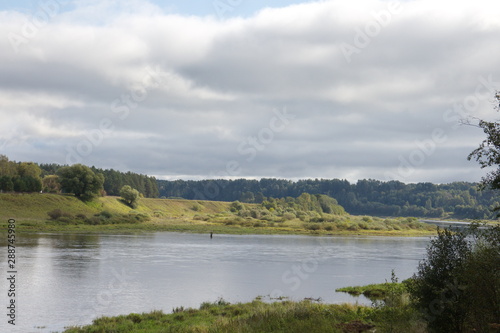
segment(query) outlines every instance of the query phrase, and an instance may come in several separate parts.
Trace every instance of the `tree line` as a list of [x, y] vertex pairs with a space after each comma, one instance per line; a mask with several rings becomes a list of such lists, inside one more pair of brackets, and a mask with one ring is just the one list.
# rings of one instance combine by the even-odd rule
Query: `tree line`
[[[120, 191], [124, 185], [128, 185], [135, 189], [146, 198], [155, 198], [159, 197], [159, 193], [157, 185], [156, 178], [141, 174], [130, 172], [123, 172], [112, 169], [104, 169], [91, 166], [90, 170], [96, 174], [100, 174], [104, 177], [103, 182], [103, 189], [106, 195], [120, 196]], [[40, 167], [45, 175], [57, 175], [61, 168], [66, 167], [58, 164], [40, 164]]]
[[[145, 175], [129, 172], [122, 172], [111, 169], [102, 169], [94, 167], [75, 167], [69, 170], [67, 165], [51, 164], [39, 164], [31, 162], [20, 162], [10, 161], [6, 155], [0, 155], [0, 192], [31, 192], [66, 193], [71, 192], [78, 196], [85, 195], [84, 192], [106, 195], [120, 196], [122, 188], [127, 185], [136, 190], [143, 196], [149, 198], [155, 198], [159, 196], [156, 178]], [[77, 175], [88, 177], [86, 182], [78, 181]]]
[[22, 162], [18, 163], [10, 161], [6, 156], [0, 154], [0, 191], [9, 192], [38, 192], [42, 190], [42, 180], [40, 176], [42, 172], [40, 168], [35, 163], [27, 162]]
[[441, 218], [445, 217], [479, 219], [496, 218], [496, 213], [492, 210], [498, 206], [500, 201], [494, 191], [486, 189], [479, 190], [477, 183], [461, 182], [455, 182], [447, 184], [422, 183], [408, 184], [398, 181], [359, 180], [355, 183], [339, 179], [311, 179], [295, 181], [280, 179], [271, 179], [251, 180], [247, 179], [227, 180], [179, 180], [173, 181], [157, 180], [161, 197], [177, 197], [187, 199], [225, 201], [239, 201], [247, 203], [261, 203], [271, 198], [299, 197], [303, 193], [322, 194], [335, 198], [338, 202], [348, 213], [357, 215], [392, 216], [407, 216]]

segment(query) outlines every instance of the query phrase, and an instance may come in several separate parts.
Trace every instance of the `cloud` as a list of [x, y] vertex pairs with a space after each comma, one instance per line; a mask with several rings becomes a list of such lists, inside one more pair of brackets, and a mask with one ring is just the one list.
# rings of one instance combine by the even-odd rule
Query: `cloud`
[[[471, 4], [417, 0], [400, 2], [395, 13], [388, 1], [319, 1], [278, 8], [264, 8], [253, 16], [219, 20], [214, 15], [196, 16], [179, 15], [151, 3], [137, 1], [78, 1], [63, 10], [54, 9], [47, 22], [38, 24], [31, 14], [9, 11], [0, 12], [0, 46], [0, 123], [2, 152], [12, 159], [65, 163], [81, 162], [90, 165], [128, 170], [170, 178], [202, 178], [214, 175], [231, 177], [344, 178], [351, 180], [366, 178], [445, 182], [456, 180], [478, 181], [484, 173], [475, 163], [465, 161], [467, 155], [483, 138], [480, 130], [456, 124], [465, 115], [491, 118], [493, 91], [499, 88], [500, 75], [497, 64], [500, 5], [493, 1], [479, 0]], [[283, 126], [273, 123], [277, 110], [285, 110], [296, 118]], [[241, 168], [238, 174], [227, 173], [229, 161], [236, 161]], [[431, 154], [420, 147], [423, 141], [434, 144]], [[345, 45], [357, 49], [346, 58]], [[27, 24], [34, 24], [35, 32], [27, 35]], [[437, 129], [444, 139], [436, 141], [433, 135]]]

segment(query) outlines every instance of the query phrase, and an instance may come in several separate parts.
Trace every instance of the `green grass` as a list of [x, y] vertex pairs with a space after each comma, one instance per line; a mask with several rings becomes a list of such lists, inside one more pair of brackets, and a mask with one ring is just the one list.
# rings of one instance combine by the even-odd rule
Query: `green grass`
[[146, 332], [150, 333], [171, 332], [218, 332], [222, 333], [245, 332], [298, 332], [357, 332], [345, 328], [362, 326], [372, 327], [376, 324], [373, 320], [375, 309], [368, 307], [353, 305], [346, 305], [320, 304], [307, 301], [294, 302], [290, 301], [267, 303], [256, 300], [250, 303], [231, 304], [220, 300], [213, 303], [203, 303], [199, 309], [174, 309], [174, 313], [168, 314], [158, 311], [141, 314], [132, 314], [115, 317], [103, 317], [95, 320], [91, 326], [68, 328], [64, 333], [95, 333], [99, 332], [132, 333]]
[[387, 283], [376, 284], [372, 284], [363, 286], [347, 287], [336, 289], [336, 292], [344, 292], [354, 296], [364, 295], [364, 296], [373, 301], [376, 300], [382, 300], [388, 297], [389, 293], [394, 292], [398, 292], [402, 293], [405, 289], [404, 283], [385, 282]]

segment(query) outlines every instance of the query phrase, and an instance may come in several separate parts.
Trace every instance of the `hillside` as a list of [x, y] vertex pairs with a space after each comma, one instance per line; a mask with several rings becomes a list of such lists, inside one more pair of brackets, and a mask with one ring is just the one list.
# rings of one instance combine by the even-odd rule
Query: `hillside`
[[[105, 211], [115, 214], [127, 214], [131, 212], [131, 208], [120, 202], [119, 198], [112, 196], [100, 197], [91, 202], [85, 203], [72, 196], [66, 195], [32, 193], [32, 194], [10, 194], [0, 194], [0, 218], [4, 219], [13, 218], [20, 221], [26, 220], [33, 221], [44, 221], [48, 219], [47, 213], [56, 209], [59, 209], [72, 215], [76, 215], [81, 214], [89, 216]], [[230, 203], [206, 201], [199, 203], [195, 201], [178, 199], [141, 199], [139, 207], [133, 211], [150, 215], [153, 219], [160, 216], [165, 218], [180, 217], [191, 218], [198, 214], [215, 214], [222, 213], [229, 210]]]
[[403, 218], [387, 219], [364, 216], [353, 216], [346, 214], [333, 198], [322, 196], [312, 196], [305, 194], [294, 201], [271, 200], [262, 205], [236, 202], [206, 201], [197, 200], [141, 198], [137, 209], [132, 209], [123, 203], [120, 198], [111, 196], [100, 197], [90, 202], [85, 203], [70, 195], [44, 194], [10, 194], [0, 194], [0, 219], [5, 220], [12, 218], [16, 220], [18, 231], [43, 232], [93, 232], [170, 231], [208, 233], [247, 234], [295, 234], [318, 235], [351, 234], [384, 235], [420, 235], [434, 233], [436, 227], [418, 222], [416, 218]]

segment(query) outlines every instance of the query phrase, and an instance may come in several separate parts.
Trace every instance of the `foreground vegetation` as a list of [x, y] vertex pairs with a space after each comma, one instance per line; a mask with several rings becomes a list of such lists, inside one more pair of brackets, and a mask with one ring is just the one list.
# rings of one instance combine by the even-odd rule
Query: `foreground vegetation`
[[[198, 201], [174, 199], [161, 199], [143, 198], [139, 200], [136, 208], [132, 209], [118, 197], [100, 197], [88, 202], [84, 202], [70, 195], [44, 194], [5, 194], [0, 194], [0, 219], [16, 218], [19, 231], [84, 232], [155, 231], [177, 231], [181, 232], [247, 234], [298, 234], [313, 235], [354, 234], [377, 235], [419, 235], [432, 234], [436, 231], [434, 226], [418, 222], [415, 218], [401, 218], [387, 219], [364, 216], [351, 216], [342, 211], [332, 198], [323, 198], [323, 208], [319, 201], [309, 199], [303, 202], [318, 205], [309, 209], [301, 208], [300, 203], [294, 202], [285, 203], [286, 207], [280, 206], [279, 201], [269, 203], [269, 208], [254, 204], [231, 203], [214, 201]], [[322, 209], [332, 213], [326, 213], [316, 209]]]
[[322, 304], [304, 300], [299, 302], [285, 301], [281, 302], [267, 303], [256, 300], [250, 303], [230, 304], [221, 299], [216, 302], [202, 304], [199, 309], [174, 309], [174, 313], [168, 315], [160, 311], [115, 317], [103, 317], [95, 320], [91, 326], [68, 328], [64, 333], [89, 333], [108, 332], [125, 333], [146, 332], [150, 333], [161, 332], [195, 333], [212, 332], [222, 333], [247, 332], [292, 332], [302, 333], [307, 332], [366, 332], [375, 328], [380, 332], [389, 332], [393, 329], [400, 330], [392, 332], [416, 332], [424, 323], [418, 320], [408, 321], [408, 317], [402, 314], [398, 323], [392, 323], [392, 327], [388, 325], [386, 320], [387, 314], [386, 308], [380, 308], [345, 304], [341, 305], [329, 304]]
[[407, 291], [406, 283], [409, 283], [409, 280], [405, 280], [403, 283], [393, 282], [389, 282], [378, 284], [372, 284], [364, 286], [344, 287], [335, 290], [338, 292], [344, 292], [349, 294], [353, 296], [357, 296], [362, 295], [369, 299], [373, 301], [377, 301], [386, 299], [390, 294], [395, 292], [401, 294]]

